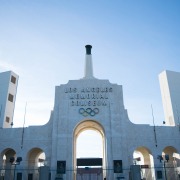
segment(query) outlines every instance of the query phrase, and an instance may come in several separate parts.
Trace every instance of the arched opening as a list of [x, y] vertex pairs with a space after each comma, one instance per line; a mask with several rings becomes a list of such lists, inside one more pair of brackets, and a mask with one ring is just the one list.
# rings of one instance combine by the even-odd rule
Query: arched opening
[[39, 175], [39, 173], [38, 169], [41, 165], [42, 166], [46, 165], [46, 158], [45, 154], [42, 149], [38, 148], [34, 148], [30, 150], [27, 157], [28, 165], [28, 179], [38, 179]]
[[142, 169], [141, 167], [141, 178], [144, 179], [142, 178], [149, 180], [154, 180], [155, 178], [154, 166], [154, 162], [153, 157], [150, 151], [145, 147], [139, 147], [134, 151], [133, 156], [133, 158], [134, 164], [141, 165]]
[[[82, 122], [77, 125], [74, 131], [74, 166], [77, 171], [75, 171], [75, 178], [76, 180], [81, 179], [87, 179], [90, 177], [93, 179], [103, 179], [104, 176], [105, 178], [105, 172], [103, 172], [103, 166], [105, 166], [105, 145], [104, 130], [102, 126], [97, 122], [92, 120], [87, 120]], [[95, 163], [91, 163], [91, 159], [93, 162]], [[88, 162], [87, 164], [85, 163]]]
[[14, 175], [14, 169], [15, 167], [12, 161], [11, 163], [10, 160], [12, 158], [16, 159], [16, 153], [13, 149], [9, 148], [5, 149], [1, 154], [1, 160], [2, 168], [1, 175], [0, 175], [3, 180], [3, 178], [6, 179], [12, 179]]
[[77, 138], [76, 153], [76, 157], [79, 158], [93, 158], [91, 157], [98, 158], [102, 158], [103, 156], [103, 147], [102, 138], [101, 134], [97, 131], [93, 130], [83, 130], [85, 131], [81, 132]]
[[170, 146], [169, 146], [165, 148], [164, 149], [162, 153], [162, 161], [164, 169], [165, 176], [166, 176], [171, 179], [178, 179], [179, 173], [178, 165], [179, 159], [177, 158], [179, 154], [178, 154], [176, 149], [174, 147]]

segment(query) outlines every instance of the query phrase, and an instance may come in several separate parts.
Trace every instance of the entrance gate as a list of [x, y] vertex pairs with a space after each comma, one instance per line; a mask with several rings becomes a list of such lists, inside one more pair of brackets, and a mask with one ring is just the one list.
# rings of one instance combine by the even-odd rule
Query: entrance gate
[[76, 180], [103, 180], [102, 162], [102, 158], [78, 158], [77, 161], [77, 171]]

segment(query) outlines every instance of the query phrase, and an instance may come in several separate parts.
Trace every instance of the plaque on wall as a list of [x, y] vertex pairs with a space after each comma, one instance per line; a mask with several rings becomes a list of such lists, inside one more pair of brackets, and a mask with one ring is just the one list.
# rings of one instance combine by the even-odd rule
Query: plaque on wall
[[123, 172], [122, 165], [122, 160], [114, 160], [113, 163], [114, 161], [113, 165], [114, 163], [114, 173], [122, 173]]
[[66, 161], [57, 161], [57, 174], [65, 174], [66, 172]]

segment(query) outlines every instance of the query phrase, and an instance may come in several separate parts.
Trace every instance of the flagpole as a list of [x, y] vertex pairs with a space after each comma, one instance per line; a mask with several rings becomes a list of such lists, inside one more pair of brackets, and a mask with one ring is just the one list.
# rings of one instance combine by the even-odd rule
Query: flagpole
[[24, 136], [24, 128], [25, 124], [26, 112], [27, 103], [26, 101], [25, 108], [24, 119], [22, 132], [21, 147], [21, 150], [23, 148], [23, 144]]
[[155, 144], [157, 148], [157, 142], [156, 131], [154, 119], [153, 108], [151, 103], [151, 105], [152, 114], [153, 120], [154, 132]]

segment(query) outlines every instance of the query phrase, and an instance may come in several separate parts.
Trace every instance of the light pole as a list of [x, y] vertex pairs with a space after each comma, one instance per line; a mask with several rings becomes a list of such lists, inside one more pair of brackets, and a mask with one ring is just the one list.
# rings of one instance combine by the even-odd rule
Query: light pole
[[158, 157], [157, 158], [161, 161], [159, 162], [163, 162], [164, 172], [165, 180], [167, 180], [166, 167], [166, 162], [170, 161], [169, 160], [169, 155], [167, 154], [165, 154], [164, 159], [162, 155], [158, 155]]
[[15, 180], [15, 175], [16, 165], [19, 165], [22, 160], [22, 157], [17, 157], [16, 161], [14, 157], [10, 157], [9, 163], [10, 161], [11, 165], [14, 165], [14, 171], [13, 180]]

